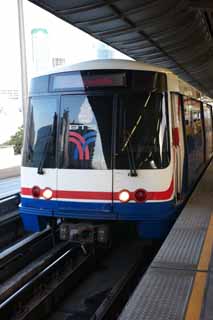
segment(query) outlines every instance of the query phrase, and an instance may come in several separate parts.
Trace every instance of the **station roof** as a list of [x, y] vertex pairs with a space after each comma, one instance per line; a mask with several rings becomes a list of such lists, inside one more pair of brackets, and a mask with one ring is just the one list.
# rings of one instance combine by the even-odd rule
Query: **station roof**
[[108, 0], [29, 0], [32, 2], [52, 13], [62, 19], [133, 58], [148, 63], [163, 67], [168, 68], [180, 77], [205, 92], [209, 96], [213, 97], [213, 0], [207, 0]]

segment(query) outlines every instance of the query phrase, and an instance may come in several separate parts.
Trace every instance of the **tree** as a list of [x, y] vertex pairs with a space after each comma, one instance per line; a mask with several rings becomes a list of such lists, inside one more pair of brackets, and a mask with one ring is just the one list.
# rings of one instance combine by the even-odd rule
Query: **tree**
[[23, 128], [23, 124], [20, 128], [19, 126], [18, 129], [16, 133], [10, 137], [10, 139], [7, 143], [7, 145], [12, 145], [14, 150], [15, 155], [16, 154], [20, 154], [21, 152], [22, 147], [23, 143], [23, 135], [24, 131]]

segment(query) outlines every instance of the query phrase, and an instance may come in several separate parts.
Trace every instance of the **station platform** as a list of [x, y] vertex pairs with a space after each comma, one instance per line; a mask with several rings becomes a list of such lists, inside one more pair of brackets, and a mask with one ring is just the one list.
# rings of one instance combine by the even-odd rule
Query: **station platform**
[[11, 177], [13, 178], [0, 179], [0, 200], [4, 198], [20, 192], [20, 177]]
[[186, 205], [163, 244], [148, 270], [136, 288], [120, 315], [119, 320], [212, 320], [213, 318], [213, 162], [212, 160]]

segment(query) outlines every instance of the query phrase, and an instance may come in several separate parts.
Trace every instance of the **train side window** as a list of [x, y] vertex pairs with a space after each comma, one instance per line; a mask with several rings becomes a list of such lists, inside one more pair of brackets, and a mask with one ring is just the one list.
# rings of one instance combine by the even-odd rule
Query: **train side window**
[[184, 107], [185, 119], [186, 133], [187, 139], [188, 139], [193, 136], [195, 136], [201, 133], [203, 129], [202, 127], [201, 108], [201, 104], [200, 102], [190, 98], [186, 97], [184, 97]]
[[212, 115], [211, 106], [205, 104], [203, 105], [204, 113], [204, 121], [205, 129], [206, 147], [206, 153], [207, 159], [209, 158], [212, 152], [213, 143], [212, 138], [212, 129], [213, 131], [212, 124]]
[[204, 146], [203, 125], [201, 107], [201, 102], [196, 100], [189, 97], [183, 96], [184, 106], [185, 124], [186, 134], [186, 138], [188, 157], [189, 184], [196, 180], [199, 168], [201, 168], [204, 161]]

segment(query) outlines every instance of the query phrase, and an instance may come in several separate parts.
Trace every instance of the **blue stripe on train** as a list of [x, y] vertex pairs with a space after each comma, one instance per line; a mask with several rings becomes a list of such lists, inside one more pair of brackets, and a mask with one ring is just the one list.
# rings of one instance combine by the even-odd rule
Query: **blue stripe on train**
[[148, 239], [161, 238], [169, 231], [171, 224], [174, 221], [176, 209], [173, 201], [149, 203], [145, 203], [141, 204], [137, 203], [114, 203], [113, 205], [110, 203], [96, 203], [98, 202], [89, 203], [53, 200], [45, 200], [26, 198], [23, 197], [20, 208], [20, 212], [25, 230], [34, 231], [39, 231], [43, 229], [47, 222], [47, 217], [63, 217], [75, 219], [100, 220], [113, 220], [132, 221], [136, 221], [139, 237]]
[[26, 198], [22, 197], [20, 209], [20, 213], [48, 216], [66, 217], [69, 218], [84, 219], [115, 220], [115, 219], [122, 220], [155, 220], [168, 219], [173, 213], [175, 209], [174, 201], [161, 202], [136, 203], [118, 203], [110, 204], [112, 203], [86, 202], [76, 202], [53, 200], [46, 200]]

